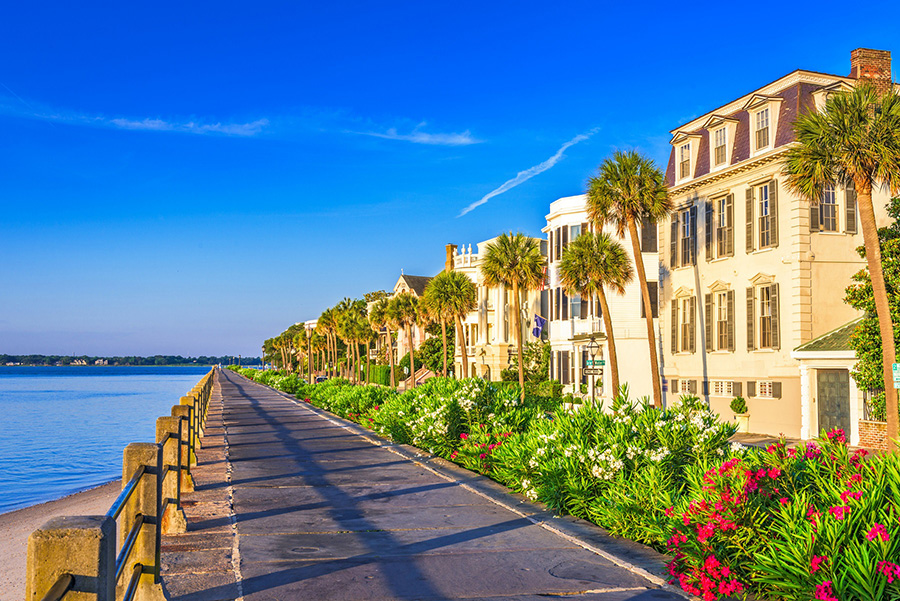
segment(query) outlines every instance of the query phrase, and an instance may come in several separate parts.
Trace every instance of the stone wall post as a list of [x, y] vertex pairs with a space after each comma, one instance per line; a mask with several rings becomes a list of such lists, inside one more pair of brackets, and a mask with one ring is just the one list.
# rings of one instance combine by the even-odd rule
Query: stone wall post
[[[162, 514], [162, 533], [167, 534], [186, 533], [186, 518], [180, 504], [180, 483], [178, 469], [180, 449], [180, 418], [167, 416], [158, 418], [156, 422], [156, 438], [157, 444], [162, 443], [163, 471], [168, 470], [162, 482], [162, 502], [164, 508]], [[167, 435], [171, 436], [163, 443]]]
[[120, 544], [124, 543], [132, 529], [139, 514], [145, 517], [150, 523], [145, 522], [140, 531], [131, 553], [126, 562], [126, 568], [116, 588], [117, 597], [122, 597], [128, 585], [133, 566], [138, 563], [144, 565], [144, 573], [140, 577], [136, 598], [140, 601], [163, 600], [164, 596], [158, 580], [159, 562], [156, 552], [158, 498], [157, 479], [154, 475], [160, 464], [159, 447], [154, 443], [131, 443], [124, 449], [122, 483], [125, 487], [139, 468], [143, 465], [150, 473], [144, 475], [133, 494], [125, 505], [120, 516], [119, 540]]
[[75, 601], [115, 601], [115, 584], [114, 580], [116, 547], [115, 540], [115, 521], [107, 516], [71, 516], [53, 518], [29, 536], [27, 547], [26, 601], [39, 601], [62, 575], [69, 574], [75, 578], [65, 599]]
[[190, 441], [191, 431], [190, 427], [191, 407], [184, 405], [176, 405], [172, 407], [171, 415], [181, 420], [182, 438], [181, 451], [182, 457], [181, 462], [183, 468], [181, 474], [181, 492], [194, 492], [194, 483], [193, 478], [190, 472], [191, 458], [191, 450]]
[[194, 396], [188, 395], [180, 398], [180, 405], [190, 407], [190, 428], [189, 439], [192, 451], [190, 457], [190, 465], [197, 465], [197, 459], [194, 450], [199, 447], [200, 438], [199, 433], [199, 416], [198, 405]]

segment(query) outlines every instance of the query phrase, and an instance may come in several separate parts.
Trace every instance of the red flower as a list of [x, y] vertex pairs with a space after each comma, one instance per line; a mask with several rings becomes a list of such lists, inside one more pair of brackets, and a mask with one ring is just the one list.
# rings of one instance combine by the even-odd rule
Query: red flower
[[869, 541], [872, 541], [876, 538], [878, 538], [885, 542], [889, 541], [889, 535], [884, 525], [876, 522], [872, 528], [867, 532], [866, 537]]
[[850, 513], [851, 509], [849, 506], [834, 506], [828, 509], [828, 511], [835, 519], [840, 520], [844, 519], [844, 517]]
[[881, 561], [877, 565], [877, 570], [887, 577], [888, 583], [892, 583], [896, 579], [900, 579], [900, 565], [891, 562]]
[[461, 433], [460, 436], [460, 438], [464, 440], [468, 439], [468, 434], [466, 433]]
[[813, 555], [811, 559], [810, 569], [810, 573], [814, 573], [821, 569], [821, 564], [827, 562], [829, 557], [823, 556]]
[[819, 601], [839, 601], [835, 595], [832, 586], [832, 581], [826, 581], [815, 587], [815, 599]]
[[674, 513], [674, 507], [667, 507], [669, 508], [665, 509], [665, 515], [670, 518], [673, 517]]

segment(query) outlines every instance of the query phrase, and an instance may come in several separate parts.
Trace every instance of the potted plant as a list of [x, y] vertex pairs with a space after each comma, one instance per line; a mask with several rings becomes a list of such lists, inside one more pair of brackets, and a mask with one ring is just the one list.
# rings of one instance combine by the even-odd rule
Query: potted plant
[[730, 404], [730, 408], [735, 414], [735, 419], [738, 425], [738, 432], [749, 433], [749, 410], [745, 399], [741, 395], [733, 398]]

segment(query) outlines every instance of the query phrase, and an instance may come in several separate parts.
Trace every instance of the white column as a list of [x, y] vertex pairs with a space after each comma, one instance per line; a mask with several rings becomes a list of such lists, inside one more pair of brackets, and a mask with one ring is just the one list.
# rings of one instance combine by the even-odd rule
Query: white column
[[809, 367], [801, 362], [800, 369], [801, 403], [801, 424], [800, 435], [801, 439], [807, 440], [810, 438], [812, 410], [810, 383], [810, 374]]

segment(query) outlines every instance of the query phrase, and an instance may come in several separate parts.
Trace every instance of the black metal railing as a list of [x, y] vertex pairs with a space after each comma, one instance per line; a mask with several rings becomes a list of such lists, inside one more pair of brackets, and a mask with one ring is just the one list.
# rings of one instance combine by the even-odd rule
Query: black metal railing
[[[121, 577], [130, 570], [130, 576], [120, 601], [131, 601], [137, 592], [142, 574], [152, 574], [154, 585], [161, 581], [161, 550], [163, 519], [169, 506], [173, 504], [180, 509], [183, 479], [190, 479], [190, 465], [196, 462], [196, 451], [199, 445], [208, 412], [214, 369], [203, 378], [187, 397], [182, 397], [181, 404], [172, 408], [172, 417], [177, 418], [177, 429], [161, 435], [156, 443], [155, 465], [138, 465], [105, 515], [116, 523], [137, 492], [143, 492], [144, 479], [152, 478], [154, 482], [145, 484], [154, 488], [155, 515], [146, 515], [139, 511], [129, 518], [130, 523], [122, 524], [122, 531], [127, 533], [115, 558], [111, 586], [117, 590]], [[68, 592], [75, 587], [78, 576], [64, 571], [47, 589], [40, 601], [62, 601]], [[152, 564], [145, 559], [130, 561], [142, 533], [147, 526], [154, 526], [153, 541], [153, 560]], [[174, 496], [163, 497], [169, 475], [175, 477]], [[167, 462], [167, 445], [175, 444], [174, 462]], [[36, 566], [29, 565], [29, 575]]]

